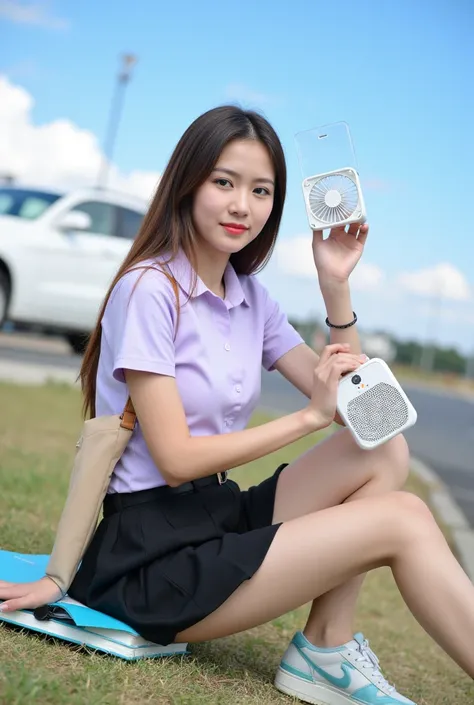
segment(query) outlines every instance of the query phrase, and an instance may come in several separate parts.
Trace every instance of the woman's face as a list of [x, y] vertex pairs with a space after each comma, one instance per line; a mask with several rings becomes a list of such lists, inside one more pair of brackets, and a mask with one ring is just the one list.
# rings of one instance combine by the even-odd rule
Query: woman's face
[[256, 140], [236, 140], [226, 146], [209, 178], [196, 190], [193, 203], [193, 220], [202, 243], [214, 250], [229, 255], [239, 251], [258, 236], [270, 215], [273, 207], [275, 174], [272, 162], [265, 146]]

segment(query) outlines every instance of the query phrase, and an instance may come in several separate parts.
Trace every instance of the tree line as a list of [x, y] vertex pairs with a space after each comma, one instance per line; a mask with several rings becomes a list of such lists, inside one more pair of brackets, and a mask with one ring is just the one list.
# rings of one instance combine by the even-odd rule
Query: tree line
[[[422, 369], [426, 364], [428, 358], [430, 371], [474, 376], [474, 361], [453, 346], [442, 346], [434, 344], [428, 346], [416, 340], [403, 340], [383, 331], [378, 331], [373, 335], [383, 336], [393, 344], [395, 354], [392, 363]], [[315, 335], [323, 333], [329, 338], [327, 329], [320, 321], [314, 320], [291, 320], [292, 325], [298, 330], [307, 343], [311, 345]]]

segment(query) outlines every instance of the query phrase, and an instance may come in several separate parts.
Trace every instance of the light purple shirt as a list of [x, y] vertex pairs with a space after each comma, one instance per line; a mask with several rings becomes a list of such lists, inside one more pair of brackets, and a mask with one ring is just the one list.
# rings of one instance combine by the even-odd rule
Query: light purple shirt
[[[222, 434], [244, 429], [259, 401], [261, 385], [261, 365], [270, 371], [280, 357], [303, 341], [280, 308], [255, 276], [237, 275], [231, 264], [227, 266], [224, 277], [226, 294], [223, 300], [210, 291], [198, 277], [194, 295], [186, 302], [191, 288], [193, 271], [184, 253], [168, 265], [178, 283], [181, 307], [176, 337], [175, 330], [177, 319], [175, 294], [172, 285], [164, 274], [154, 269], [143, 274], [143, 268], [130, 272], [123, 276], [114, 289], [107, 305], [102, 322], [102, 340], [97, 378], [96, 409], [97, 416], [121, 413], [128, 396], [128, 388], [125, 382], [124, 369], [140, 370], [175, 377], [184, 408], [191, 436]], [[166, 484], [148, 450], [138, 423], [126, 449], [116, 466], [108, 492], [129, 492], [142, 490]]]

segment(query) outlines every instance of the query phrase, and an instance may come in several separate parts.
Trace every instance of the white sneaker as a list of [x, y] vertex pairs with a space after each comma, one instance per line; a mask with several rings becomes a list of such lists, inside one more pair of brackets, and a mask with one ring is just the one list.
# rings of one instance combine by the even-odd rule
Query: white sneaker
[[294, 637], [283, 657], [275, 679], [275, 685], [278, 690], [308, 703], [319, 705], [416, 705], [412, 701], [399, 694], [394, 687], [387, 682], [379, 668], [379, 661], [369, 646], [368, 642], [361, 633], [356, 634], [353, 640], [337, 648], [319, 648], [312, 645], [300, 631]]

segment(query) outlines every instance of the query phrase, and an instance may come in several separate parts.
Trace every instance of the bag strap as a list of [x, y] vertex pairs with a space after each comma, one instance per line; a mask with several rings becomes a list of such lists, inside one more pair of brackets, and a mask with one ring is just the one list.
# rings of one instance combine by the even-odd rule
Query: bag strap
[[136, 421], [136, 414], [133, 403], [130, 397], [128, 397], [126, 404], [120, 417], [121, 419], [121, 427], [122, 427], [128, 430], [133, 431]]
[[[129, 396], [120, 418], [121, 418], [121, 427], [131, 431], [134, 429], [136, 422], [136, 414], [133, 403], [130, 396]], [[172, 275], [163, 270], [162, 271], [171, 283], [177, 300], [177, 307], [178, 321], [179, 319], [179, 294], [177, 282]]]

